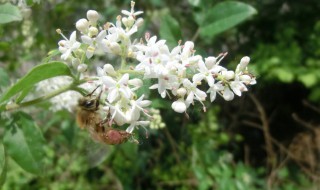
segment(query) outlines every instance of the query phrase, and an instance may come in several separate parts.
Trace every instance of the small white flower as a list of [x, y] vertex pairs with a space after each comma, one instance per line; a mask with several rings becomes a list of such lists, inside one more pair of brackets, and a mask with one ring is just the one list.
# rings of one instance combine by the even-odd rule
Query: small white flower
[[126, 132], [131, 133], [135, 130], [134, 129], [138, 127], [138, 126], [142, 126], [144, 128], [150, 124], [150, 121], [135, 121], [131, 122], [131, 123], [126, 130]]
[[111, 103], [115, 102], [115, 100], [119, 99], [121, 94], [122, 96], [122, 97], [127, 99], [129, 100], [133, 93], [128, 86], [129, 74], [124, 74], [119, 81], [114, 80], [114, 79], [109, 76], [102, 76], [102, 81], [106, 87], [108, 92], [107, 100]]
[[143, 11], [139, 11], [135, 12], [134, 9], [135, 2], [133, 1], [131, 1], [131, 11], [130, 12], [126, 10], [122, 10], [121, 12], [123, 12], [121, 13], [127, 16], [131, 16], [134, 17], [143, 13]]
[[139, 99], [135, 100], [131, 100], [130, 103], [132, 107], [131, 106], [130, 115], [131, 121], [137, 121], [140, 117], [140, 113], [141, 111], [146, 115], [150, 117], [152, 116], [149, 116], [144, 108], [150, 105], [151, 105], [151, 101], [147, 100], [143, 100], [144, 95], [142, 95]]
[[61, 59], [66, 60], [68, 59], [72, 52], [73, 52], [79, 48], [81, 44], [76, 39], [76, 33], [74, 30], [70, 36], [70, 40], [69, 40], [61, 34], [65, 39], [58, 42], [59, 46], [59, 51], [62, 53], [61, 58]]
[[230, 82], [230, 87], [235, 94], [239, 96], [241, 96], [241, 94], [243, 91], [247, 91], [247, 87], [241, 82], [239, 80], [235, 80], [235, 81]]
[[210, 70], [206, 67], [205, 63], [201, 60], [198, 64], [199, 70], [198, 68], [199, 73], [195, 74], [193, 77], [193, 81], [197, 82], [201, 82], [203, 79], [207, 79], [206, 80], [209, 86], [212, 86], [213, 85], [215, 80], [214, 79]]
[[121, 126], [128, 122], [127, 114], [123, 111], [121, 111], [126, 109], [121, 109], [121, 101], [120, 101], [114, 106], [110, 105], [111, 120], [112, 121], [116, 122], [117, 125]]
[[224, 89], [223, 85], [222, 84], [220, 80], [219, 82], [218, 82], [213, 85], [208, 89], [207, 93], [210, 93], [210, 101], [213, 102], [215, 100], [216, 96], [216, 94]]
[[197, 83], [195, 82], [191, 83], [188, 79], [184, 79], [183, 82], [183, 86], [187, 89], [188, 95], [186, 99], [186, 104], [188, 108], [189, 106], [189, 105], [193, 103], [194, 99], [194, 98], [200, 102], [202, 102], [206, 100], [207, 94], [199, 89], [197, 87]]
[[105, 52], [107, 52], [109, 50], [106, 44], [106, 39], [104, 39], [106, 36], [107, 35], [105, 30], [102, 30], [98, 35], [97, 37], [93, 38], [90, 37], [86, 35], [81, 36], [81, 38], [84, 43], [89, 45], [88, 49], [87, 47], [86, 55], [88, 59], [91, 58], [96, 50], [97, 49], [101, 50]]

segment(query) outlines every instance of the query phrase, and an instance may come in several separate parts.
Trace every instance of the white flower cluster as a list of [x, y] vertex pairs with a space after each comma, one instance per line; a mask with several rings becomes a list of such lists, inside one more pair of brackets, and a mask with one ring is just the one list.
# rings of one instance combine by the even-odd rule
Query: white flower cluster
[[[65, 38], [58, 43], [62, 59], [72, 63], [73, 68], [82, 73], [87, 70], [87, 64], [85, 64], [84, 57], [88, 60], [98, 53], [107, 53], [116, 55], [122, 58], [121, 66], [117, 67], [110, 64], [106, 64], [101, 68], [97, 67], [97, 75], [99, 82], [103, 87], [103, 94], [101, 102], [104, 106], [104, 110], [107, 110], [111, 121], [120, 126], [128, 123], [127, 131], [131, 133], [137, 126], [145, 126], [149, 124], [151, 117], [146, 109], [152, 102], [148, 100], [144, 100], [144, 95], [137, 97], [136, 92], [144, 83], [141, 79], [133, 77], [139, 74], [145, 79], [149, 79], [157, 82], [149, 87], [152, 89], [156, 89], [163, 99], [167, 96], [174, 100], [171, 106], [174, 111], [181, 113], [186, 112], [187, 108], [197, 102], [201, 103], [204, 111], [206, 110], [203, 102], [210, 96], [210, 102], [214, 101], [217, 94], [221, 95], [225, 100], [229, 101], [233, 99], [235, 94], [241, 96], [242, 92], [247, 91], [247, 85], [252, 85], [256, 83], [254, 76], [248, 72], [247, 68], [250, 58], [246, 56], [242, 58], [235, 71], [228, 70], [219, 64], [226, 55], [226, 52], [216, 57], [209, 57], [205, 58], [195, 54], [194, 43], [188, 40], [183, 44], [179, 43], [176, 47], [171, 50], [168, 47], [165, 40], [157, 40], [156, 36], [151, 37], [148, 32], [143, 39], [132, 39], [132, 35], [137, 32], [139, 27], [144, 22], [142, 18], [136, 17], [144, 12], [140, 11], [134, 12], [134, 2], [131, 2], [131, 11], [122, 11], [123, 17], [118, 16], [115, 24], [109, 22], [101, 26], [98, 21], [100, 16], [96, 11], [90, 10], [87, 13], [87, 18], [82, 18], [76, 22], [76, 27], [81, 36], [80, 41], [77, 42], [76, 31], [72, 32], [69, 40], [62, 34], [60, 30], [56, 30]], [[137, 64], [129, 66], [126, 62], [126, 58], [131, 58], [137, 61]], [[203, 83], [206, 83], [207, 89], [203, 90]], [[141, 117], [143, 115], [148, 117]]]
[[[68, 91], [54, 97], [50, 99], [52, 106], [50, 106], [50, 110], [54, 111], [58, 111], [64, 109], [68, 110], [70, 112], [74, 112], [73, 108], [74, 109], [78, 103], [77, 100], [78, 99], [82, 97], [81, 94], [75, 91]], [[38, 83], [36, 89], [37, 93], [40, 94], [50, 93], [72, 83], [72, 81], [71, 77], [63, 76], [59, 76], [57, 77], [52, 78], [45, 80], [44, 80]]]

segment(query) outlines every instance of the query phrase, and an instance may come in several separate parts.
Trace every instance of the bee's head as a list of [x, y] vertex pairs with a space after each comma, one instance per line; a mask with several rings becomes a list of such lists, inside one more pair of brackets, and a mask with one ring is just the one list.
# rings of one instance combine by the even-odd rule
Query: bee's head
[[85, 96], [87, 97], [84, 97], [80, 99], [79, 98], [78, 104], [81, 108], [86, 110], [93, 111], [98, 110], [99, 104], [99, 99], [96, 97], [91, 97]]
[[99, 86], [98, 87], [94, 89], [91, 93], [79, 99], [78, 102], [79, 107], [80, 107], [85, 110], [92, 111], [94, 111], [98, 110], [100, 97], [102, 92], [102, 91], [100, 92], [98, 96], [94, 96], [93, 94], [94, 92]]

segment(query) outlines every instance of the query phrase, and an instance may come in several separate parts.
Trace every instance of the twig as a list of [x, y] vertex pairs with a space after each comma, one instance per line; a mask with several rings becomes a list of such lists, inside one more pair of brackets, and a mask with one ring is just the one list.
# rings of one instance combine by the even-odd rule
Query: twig
[[198, 185], [198, 181], [196, 179], [192, 178], [190, 179], [179, 180], [173, 181], [163, 181], [158, 183], [158, 185], [163, 186], [168, 186], [172, 187], [173, 186], [186, 185], [190, 185], [196, 187]]
[[271, 172], [267, 183], [268, 189], [272, 189], [273, 182], [274, 178], [273, 175], [271, 175], [276, 166], [276, 155], [273, 148], [272, 138], [269, 129], [269, 122], [265, 111], [262, 105], [256, 97], [252, 94], [249, 94], [250, 97], [256, 106], [260, 116], [260, 119], [262, 123], [262, 128], [265, 140], [266, 145], [267, 159], [267, 165], [270, 169]]
[[308, 107], [319, 114], [320, 114], [320, 109], [313, 105], [308, 102], [309, 101], [303, 100], [302, 102], [304, 106]]
[[295, 113], [293, 113], [292, 116], [293, 119], [301, 125], [308, 129], [312, 130], [313, 131], [314, 130], [314, 126], [307, 122], [303, 120]]
[[173, 138], [167, 128], [166, 126], [164, 129], [164, 131], [166, 136], [169, 141], [171, 147], [173, 151], [173, 154], [178, 164], [182, 163], [181, 162], [179, 155], [177, 152], [178, 152], [176, 148], [176, 144]]
[[269, 129], [269, 124], [267, 116], [265, 111], [263, 107], [257, 98], [252, 94], [250, 94], [250, 97], [256, 106], [258, 111], [260, 115], [260, 119], [262, 123], [262, 128], [266, 144], [266, 152], [267, 150], [268, 160], [267, 160], [269, 167], [270, 165], [272, 170], [274, 168], [276, 163], [274, 161], [275, 155], [276, 155], [273, 149], [272, 140]]

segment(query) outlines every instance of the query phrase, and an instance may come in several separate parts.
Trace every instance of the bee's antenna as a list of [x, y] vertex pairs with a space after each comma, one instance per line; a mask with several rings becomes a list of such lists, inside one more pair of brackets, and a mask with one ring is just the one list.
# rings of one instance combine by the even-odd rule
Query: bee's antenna
[[[92, 92], [86, 95], [87, 96], [92, 96], [92, 94], [102, 85], [98, 85]], [[102, 89], [99, 95], [99, 99], [102, 92]]]

